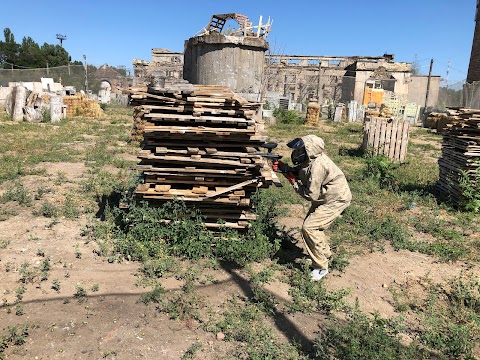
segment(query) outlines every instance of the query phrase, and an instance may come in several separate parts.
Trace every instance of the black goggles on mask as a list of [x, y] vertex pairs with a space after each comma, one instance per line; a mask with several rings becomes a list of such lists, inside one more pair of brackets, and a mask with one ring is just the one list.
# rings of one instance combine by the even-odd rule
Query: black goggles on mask
[[298, 165], [302, 163], [307, 160], [307, 155], [304, 142], [301, 138], [296, 138], [288, 143], [287, 145], [288, 147], [293, 149], [291, 156], [291, 159], [294, 165]]

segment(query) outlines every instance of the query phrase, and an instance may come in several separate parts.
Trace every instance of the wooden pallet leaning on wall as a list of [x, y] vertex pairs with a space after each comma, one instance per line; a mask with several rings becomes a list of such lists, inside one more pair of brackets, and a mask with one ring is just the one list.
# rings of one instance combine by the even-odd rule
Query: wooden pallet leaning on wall
[[363, 132], [363, 141], [362, 148], [364, 151], [368, 150], [372, 151], [374, 155], [383, 155], [395, 161], [404, 162], [406, 158], [409, 134], [410, 123], [407, 121], [376, 117], [367, 117], [364, 123]]

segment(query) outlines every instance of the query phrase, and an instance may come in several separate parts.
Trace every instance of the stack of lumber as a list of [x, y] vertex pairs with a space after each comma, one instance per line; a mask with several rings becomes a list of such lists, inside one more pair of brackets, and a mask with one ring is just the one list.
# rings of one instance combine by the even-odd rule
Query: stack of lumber
[[459, 109], [450, 112], [452, 122], [448, 124], [448, 130], [444, 134], [444, 138], [442, 146], [442, 155], [438, 162], [439, 164], [439, 180], [437, 184], [438, 189], [455, 203], [461, 206], [463, 199], [462, 192], [459, 182], [459, 177], [462, 172], [466, 172], [473, 182], [480, 167], [480, 110], [466, 109]]
[[[130, 102], [134, 108], [134, 126], [131, 137], [143, 136], [137, 169], [142, 172], [144, 182], [135, 189], [136, 198], [144, 199], [157, 206], [175, 198], [182, 200], [189, 206], [200, 210], [205, 217], [205, 225], [211, 229], [223, 226], [236, 229], [246, 229], [249, 225], [249, 220], [255, 219], [250, 198], [258, 187], [267, 187], [278, 180], [264, 159], [259, 154], [267, 138], [261, 134], [262, 124], [254, 119], [255, 114], [262, 104], [253, 103], [239, 97], [226, 87], [220, 86], [199, 86], [186, 83], [142, 86], [130, 88]], [[218, 224], [218, 220], [224, 221], [223, 225]]]
[[468, 119], [470, 109], [449, 108], [446, 112], [441, 113], [433, 112], [429, 114], [426, 120], [426, 127], [433, 129], [436, 129], [438, 133], [442, 134], [449, 131], [450, 128], [465, 121], [465, 119]]

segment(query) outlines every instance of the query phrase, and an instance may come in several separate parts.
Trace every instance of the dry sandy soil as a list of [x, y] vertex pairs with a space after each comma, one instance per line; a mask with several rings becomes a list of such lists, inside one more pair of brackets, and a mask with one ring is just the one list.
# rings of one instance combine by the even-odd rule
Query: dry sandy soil
[[[8, 204], [18, 214], [0, 222], [0, 240], [9, 244], [0, 250], [0, 292], [4, 303], [14, 303], [16, 289], [23, 285], [19, 282], [21, 264], [28, 261], [30, 268], [39, 267], [46, 257], [50, 257], [51, 269], [46, 280], [34, 279], [25, 285], [22, 315], [17, 315], [14, 306], [1, 306], [0, 311], [1, 328], [26, 323], [31, 325], [25, 345], [9, 347], [6, 351], [8, 359], [99, 359], [103, 358], [122, 359], [180, 359], [193, 343], [200, 343], [204, 346], [196, 355], [196, 359], [222, 359], [233, 344], [216, 339], [215, 334], [206, 332], [194, 321], [171, 320], [156, 310], [154, 305], [143, 305], [138, 298], [152, 288], [139, 286], [137, 272], [140, 264], [128, 261], [111, 263], [96, 253], [97, 245], [93, 242], [85, 243], [82, 231], [91, 215], [81, 215], [79, 219], [72, 220], [61, 218], [56, 223], [49, 218], [32, 215], [32, 209]], [[325, 280], [329, 289], [350, 288], [349, 301], [353, 303], [357, 298], [362, 309], [367, 312], [377, 311], [384, 316], [394, 315], [391, 292], [387, 288], [392, 285], [418, 281], [427, 276], [437, 281], [460, 274], [467, 266], [462, 263], [446, 264], [437, 262], [429, 256], [405, 251], [398, 252], [386, 246], [385, 252], [370, 253], [350, 259], [350, 264], [343, 273], [334, 270]], [[218, 310], [231, 295], [248, 296], [250, 291], [245, 272], [227, 267], [211, 272], [217, 281], [199, 287], [199, 291], [210, 306]], [[48, 184], [61, 172], [68, 180], [57, 186], [53, 185], [55, 195], [76, 188], [85, 176], [85, 165], [78, 163], [43, 164], [46, 170], [45, 175], [30, 175], [23, 178], [24, 182], [32, 192]], [[311, 316], [298, 313], [276, 316], [273, 322], [279, 337], [296, 338], [307, 344], [315, 338], [320, 316]], [[286, 227], [293, 229], [301, 225], [305, 209], [301, 206], [292, 208], [291, 216], [281, 220]], [[289, 300], [287, 285], [275, 281], [266, 288], [281, 301]], [[162, 285], [169, 290], [180, 289], [181, 282], [172, 278], [162, 280]], [[88, 292], [85, 301], [74, 296], [79, 285]], [[58, 291], [52, 289], [53, 279], [58, 279], [61, 287]], [[8, 183], [0, 187], [4, 192]], [[37, 255], [43, 249], [44, 256]]]

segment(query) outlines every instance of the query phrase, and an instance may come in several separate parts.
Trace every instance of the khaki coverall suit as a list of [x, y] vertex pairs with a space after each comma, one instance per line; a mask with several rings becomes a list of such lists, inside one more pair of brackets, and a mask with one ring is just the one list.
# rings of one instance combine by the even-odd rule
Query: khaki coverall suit
[[304, 198], [311, 202], [311, 207], [304, 221], [302, 228], [302, 233], [309, 255], [311, 256], [314, 268], [324, 269], [328, 269], [328, 258], [332, 255], [329, 244], [328, 238], [324, 232], [331, 224], [350, 204], [352, 196], [346, 179], [343, 173], [324, 152], [324, 140], [314, 135], [308, 135], [301, 138], [305, 145], [307, 156], [307, 160], [301, 164], [297, 179], [293, 184], [294, 189]]

